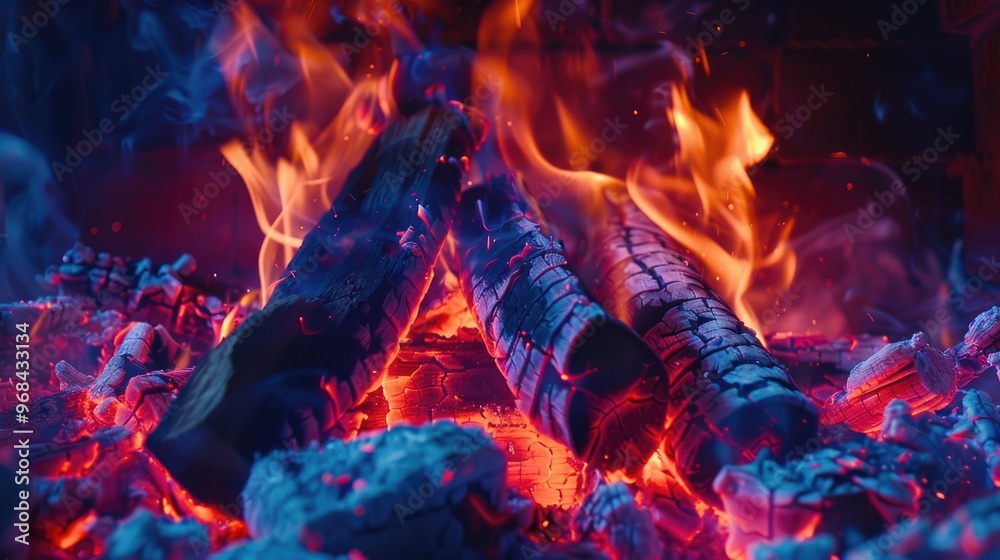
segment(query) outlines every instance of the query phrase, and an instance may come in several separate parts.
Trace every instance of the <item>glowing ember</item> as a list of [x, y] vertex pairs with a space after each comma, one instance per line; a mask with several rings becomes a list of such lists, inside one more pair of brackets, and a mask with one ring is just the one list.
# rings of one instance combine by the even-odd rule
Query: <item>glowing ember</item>
[[[612, 6], [520, 0], [490, 1], [477, 16], [476, 39], [449, 37], [473, 8], [371, 0], [352, 3], [247, 0], [228, 3], [209, 26], [199, 10], [184, 11], [228, 101], [231, 122], [206, 124], [243, 135], [213, 146], [243, 179], [263, 241], [258, 252], [259, 286], [224, 286], [186, 254], [168, 265], [116, 257], [78, 243], [40, 278], [51, 297], [0, 305], [5, 372], [31, 369], [31, 385], [18, 373], [2, 378], [4, 457], [24, 471], [24, 536], [36, 558], [352, 559], [413, 558], [731, 558], [990, 557], [1000, 551], [1000, 417], [989, 384], [1000, 367], [1000, 306], [980, 313], [959, 343], [940, 350], [923, 333], [894, 343], [883, 335], [768, 333], [765, 313], [801, 268], [791, 242], [793, 224], [763, 210], [749, 169], [767, 157], [775, 142], [745, 92], [711, 104], [696, 95], [695, 71], [709, 71], [708, 44], [730, 30], [727, 14], [708, 19], [684, 49], [667, 24], [653, 40], [608, 17]], [[115, 215], [100, 228], [131, 232], [134, 221]], [[838, 182], [839, 195], [863, 191], [861, 180]], [[31, 416], [30, 445], [18, 437]], [[162, 21], [140, 20], [147, 33]]]

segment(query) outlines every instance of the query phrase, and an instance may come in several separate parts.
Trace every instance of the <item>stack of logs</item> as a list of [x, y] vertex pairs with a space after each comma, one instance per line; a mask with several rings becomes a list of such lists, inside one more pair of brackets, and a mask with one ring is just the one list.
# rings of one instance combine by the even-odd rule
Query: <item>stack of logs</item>
[[[622, 192], [604, 192], [606, 210], [594, 230], [591, 262], [572, 263], [516, 176], [503, 173], [459, 194], [461, 173], [476, 148], [483, 127], [474, 112], [453, 103], [444, 108], [429, 107], [386, 131], [351, 175], [338, 201], [306, 238], [259, 318], [245, 322], [200, 364], [149, 442], [150, 449], [202, 500], [231, 500], [237, 495], [257, 454], [355, 431], [368, 392], [377, 389], [414, 320], [437, 257], [450, 230], [453, 241], [448, 263], [455, 271], [487, 349], [505, 378], [507, 393], [492, 379], [500, 408], [517, 408], [530, 422], [531, 435], [563, 444], [573, 454], [558, 461], [578, 460], [605, 473], [617, 472], [634, 481], [658, 447], [685, 489], [700, 501], [722, 505], [712, 483], [723, 467], [751, 462], [763, 448], [781, 457], [816, 436], [820, 411], [718, 296], [702, 282], [696, 264]], [[876, 429], [891, 396], [922, 398], [915, 410], [932, 410], [947, 403], [956, 391], [950, 370], [963, 359], [977, 375], [985, 366], [979, 345], [942, 352], [929, 348], [919, 338], [882, 349], [854, 369], [845, 393], [830, 397], [825, 419], [865, 431]], [[467, 422], [474, 412], [447, 409], [441, 400], [472, 371], [437, 357], [419, 368], [412, 382], [437, 385], [418, 389], [421, 400], [434, 393], [438, 398], [413, 405], [392, 374], [386, 391], [391, 403], [409, 410], [407, 420], [446, 417]], [[889, 377], [899, 381], [888, 391], [880, 383]], [[398, 166], [416, 154], [421, 165]], [[878, 408], [864, 395], [873, 391]]]
[[[461, 170], [478, 142], [479, 118], [455, 103], [443, 108], [430, 107], [385, 132], [354, 171], [332, 208], [305, 239], [267, 305], [202, 360], [147, 445], [196, 496], [211, 501], [232, 501], [243, 486], [255, 455], [324, 438], [348, 423], [370, 390], [378, 386], [413, 321], [439, 251], [455, 219], [452, 262], [488, 351], [505, 377], [516, 407], [540, 433], [559, 442], [589, 466], [635, 479], [661, 443], [685, 486], [698, 498], [718, 505], [711, 483], [722, 466], [749, 461], [764, 447], [779, 454], [815, 436], [819, 412], [721, 299], [700, 281], [697, 269], [671, 240], [632, 204], [625, 193], [607, 193], [607, 222], [598, 229], [596, 264], [578, 276], [559, 242], [546, 233], [544, 221], [514, 174], [501, 174], [459, 195]], [[416, 153], [422, 165], [398, 168]]]
[[[830, 554], [858, 550], [903, 516], [916, 516], [926, 480], [946, 479], [951, 456], [966, 462], [975, 479], [947, 492], [935, 519], [961, 514], [960, 504], [1000, 482], [1000, 419], [986, 394], [968, 391], [958, 414], [933, 422], [918, 414], [947, 408], [961, 388], [1000, 364], [1000, 308], [980, 315], [961, 344], [941, 352], [918, 336], [894, 344], [867, 338], [864, 345], [772, 338], [774, 356], [702, 280], [696, 264], [622, 192], [604, 191], [605, 212], [596, 219], [588, 262], [573, 262], [514, 173], [498, 174], [462, 192], [463, 175], [484, 134], [482, 118], [471, 108], [452, 103], [426, 108], [387, 128], [349, 177], [343, 191], [300, 247], [264, 308], [239, 314], [238, 293], [224, 293], [193, 282], [194, 261], [184, 258], [156, 273], [77, 246], [46, 278], [61, 294], [53, 300], [3, 307], [4, 329], [30, 318], [41, 338], [62, 342], [61, 354], [80, 356], [81, 363], [44, 364], [52, 373], [38, 420], [48, 425], [36, 464], [51, 481], [110, 462], [125, 491], [82, 501], [75, 515], [51, 510], [43, 527], [68, 550], [100, 534], [117, 550], [131, 550], [148, 534], [167, 551], [199, 531], [137, 513], [119, 532], [98, 523], [107, 516], [122, 519], [139, 507], [211, 523], [198, 556], [249, 531], [255, 540], [218, 557], [361, 555], [367, 558], [389, 557], [397, 550], [449, 551], [477, 557], [541, 557], [548, 553], [633, 558], [678, 553], [697, 542], [705, 557], [725, 553]], [[440, 255], [455, 273], [477, 327], [450, 337], [411, 332]], [[837, 390], [801, 392], [780, 360], [810, 362], [808, 345], [833, 369], [853, 369]], [[42, 494], [54, 504], [67, 489], [53, 481]], [[445, 418], [463, 427], [403, 428]], [[414, 544], [433, 525], [434, 542]], [[236, 327], [215, 345], [226, 321]], [[713, 513], [728, 513], [728, 529]], [[970, 513], [996, 506], [968, 505]], [[886, 468], [899, 458], [901, 471]]]

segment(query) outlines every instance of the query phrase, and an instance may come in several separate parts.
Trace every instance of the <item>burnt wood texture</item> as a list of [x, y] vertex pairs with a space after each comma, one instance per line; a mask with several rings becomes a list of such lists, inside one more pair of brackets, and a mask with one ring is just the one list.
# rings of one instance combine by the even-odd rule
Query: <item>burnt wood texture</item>
[[518, 408], [529, 417], [542, 432], [567, 445], [577, 457], [598, 468], [637, 474], [661, 440], [666, 416], [667, 379], [661, 363], [636, 333], [603, 309], [570, 268], [561, 243], [544, 234], [516, 177], [505, 174], [488, 178], [485, 184], [464, 192], [454, 230], [457, 247], [456, 258], [461, 285], [489, 351], [506, 378]]
[[817, 434], [818, 410], [734, 313], [701, 279], [700, 273], [681, 248], [636, 206], [625, 191], [605, 191], [606, 214], [594, 228], [592, 258], [586, 278], [608, 310], [638, 332], [659, 357], [670, 377], [669, 421], [663, 444], [665, 454], [675, 462], [679, 475], [696, 496], [715, 504], [719, 503], [711, 484], [721, 467], [751, 461], [759, 450], [767, 446], [779, 457]]
[[281, 448], [294, 448], [323, 437], [378, 384], [414, 319], [457, 206], [463, 158], [473, 152], [482, 135], [482, 123], [472, 110], [453, 102], [445, 107], [430, 107], [387, 128], [350, 175], [332, 207], [304, 239], [264, 308], [239, 326], [198, 365], [148, 443], [149, 448], [196, 497], [211, 502], [234, 502], [248, 475], [254, 456]]

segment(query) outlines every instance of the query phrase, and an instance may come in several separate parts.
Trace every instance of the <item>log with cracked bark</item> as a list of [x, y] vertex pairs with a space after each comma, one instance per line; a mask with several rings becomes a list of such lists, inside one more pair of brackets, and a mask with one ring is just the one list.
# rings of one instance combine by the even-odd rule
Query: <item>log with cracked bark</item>
[[667, 456], [675, 462], [679, 475], [698, 498], [719, 504], [711, 484], [722, 467], [751, 461], [761, 448], [768, 447], [778, 455], [816, 435], [818, 410], [727, 305], [701, 279], [699, 271], [678, 246], [632, 202], [626, 191], [605, 191], [606, 217], [594, 228], [592, 258], [586, 277], [599, 299], [616, 316], [638, 332], [656, 352], [670, 376], [670, 417], [663, 445]]
[[828, 424], [843, 423], [856, 431], [869, 433], [877, 430], [881, 423], [886, 406], [894, 398], [902, 399], [917, 412], [941, 410], [951, 402], [957, 391], [987, 371], [996, 369], [1000, 359], [1000, 307], [994, 307], [982, 313], [972, 322], [966, 335], [960, 343], [944, 351], [931, 347], [922, 333], [915, 334], [911, 339], [890, 344], [853, 369], [843, 390], [832, 395], [827, 402], [823, 414], [823, 422]]
[[997, 370], [1000, 363], [1000, 305], [984, 311], [975, 318], [970, 325], [966, 335], [961, 342], [945, 351], [946, 355], [954, 359], [956, 368], [956, 382], [960, 387], [966, 385], [989, 369]]
[[823, 422], [827, 424], [844, 423], [855, 431], [871, 433], [879, 430], [886, 406], [894, 399], [904, 400], [918, 412], [940, 409], [949, 403], [957, 390], [953, 365], [944, 352], [929, 346], [922, 334], [916, 334], [909, 340], [892, 343], [854, 368], [843, 391], [837, 393], [828, 400], [823, 412]]
[[482, 122], [473, 110], [453, 102], [445, 107], [431, 107], [387, 128], [350, 175], [332, 207], [304, 239], [266, 306], [248, 318], [198, 365], [149, 442], [150, 449], [193, 494], [207, 502], [234, 503], [255, 455], [321, 438], [336, 427], [378, 382], [412, 323], [457, 205], [463, 158], [473, 151], [482, 137]]
[[514, 394], [516, 405], [546, 434], [567, 445], [577, 457], [600, 469], [621, 470], [634, 477], [661, 440], [666, 416], [666, 371], [639, 336], [604, 310], [569, 267], [561, 243], [543, 234], [518, 179], [509, 173], [488, 178], [486, 184], [463, 193], [455, 229], [457, 268], [463, 289], [489, 351], [498, 364]]

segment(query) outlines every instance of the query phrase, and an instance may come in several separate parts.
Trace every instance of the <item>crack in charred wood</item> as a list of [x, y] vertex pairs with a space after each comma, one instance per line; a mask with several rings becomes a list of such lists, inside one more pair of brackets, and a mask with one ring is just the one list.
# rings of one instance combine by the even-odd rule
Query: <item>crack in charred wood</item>
[[491, 356], [495, 359], [514, 394], [517, 405], [542, 432], [567, 445], [579, 457], [599, 469], [623, 470], [634, 477], [661, 439], [666, 410], [667, 378], [655, 355], [633, 331], [607, 313], [569, 269], [561, 244], [543, 235], [540, 225], [525, 214], [531, 208], [517, 179], [510, 175], [489, 178], [486, 184], [464, 192], [456, 225], [456, 265], [463, 289]]
[[761, 448], [768, 447], [779, 454], [815, 435], [819, 415], [816, 406], [798, 390], [783, 368], [769, 356], [752, 333], [704, 282], [691, 260], [686, 258], [676, 244], [641, 212], [624, 191], [605, 191], [606, 217], [595, 229], [592, 246], [598, 248], [595, 262], [585, 263], [589, 285], [615, 315], [640, 333], [657, 354], [670, 375], [670, 417], [664, 441], [664, 453], [676, 463], [678, 475], [696, 496], [713, 504], [720, 504], [711, 483], [722, 466], [750, 461]]

